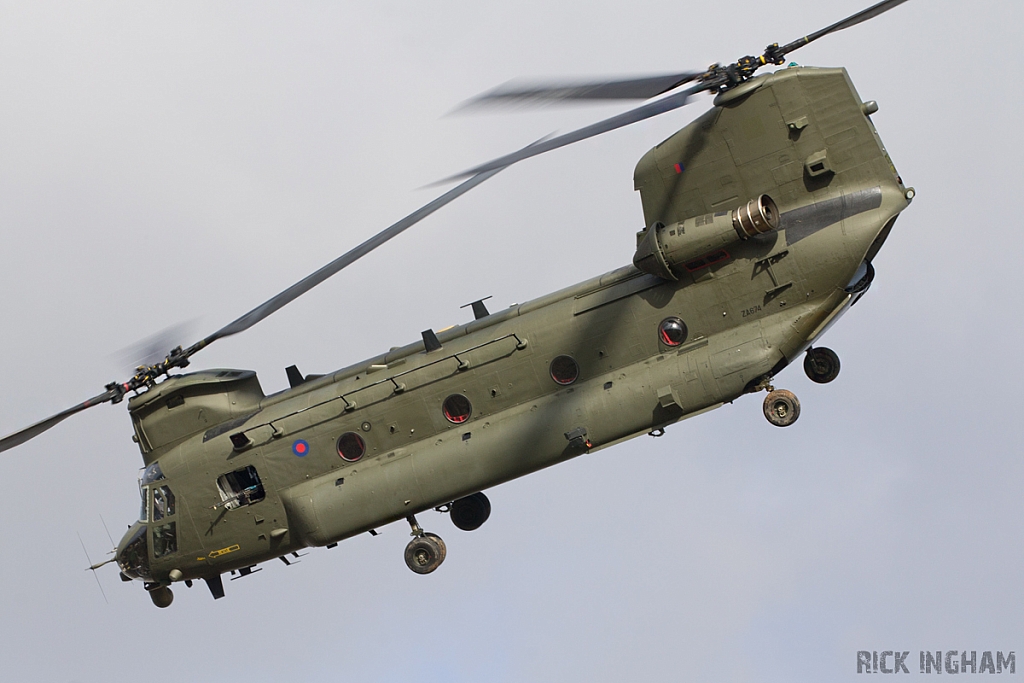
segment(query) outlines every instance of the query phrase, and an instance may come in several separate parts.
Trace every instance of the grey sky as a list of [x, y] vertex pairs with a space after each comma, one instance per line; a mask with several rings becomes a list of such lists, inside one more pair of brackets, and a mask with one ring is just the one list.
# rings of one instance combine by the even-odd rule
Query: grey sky
[[[775, 382], [802, 398], [802, 420], [785, 431], [766, 424], [757, 395], [670, 429], [663, 439], [642, 438], [490, 490], [494, 513], [482, 530], [464, 534], [433, 512], [420, 521], [447, 540], [449, 558], [435, 575], [415, 576], [401, 561], [408, 529], [397, 525], [231, 583], [216, 604], [202, 585], [178, 589], [171, 609], [155, 610], [139, 584], [121, 584], [113, 566], [99, 571], [109, 606], [88, 574], [77, 531], [97, 562], [109, 546], [99, 516], [117, 539], [137, 513], [139, 456], [123, 406], [97, 408], [0, 457], [0, 681], [92, 681], [129, 677], [161, 682], [223, 679], [329, 681], [810, 681], [855, 679], [856, 650], [909, 650], [915, 677], [918, 649], [1024, 650], [1022, 564], [1021, 304], [1014, 300], [1024, 253], [1019, 217], [1022, 91], [1017, 65], [1024, 6], [1017, 2], [917, 0], [793, 54], [800, 64], [847, 66], [862, 98], [878, 100], [877, 128], [902, 176], [918, 193], [878, 258], [873, 290], [825, 338], [844, 363], [837, 382], [817, 387], [792, 367]], [[514, 77], [620, 76], [700, 68], [798, 37], [869, 5], [869, 1], [549, 2], [205, 3], [0, 2], [0, 431], [5, 434], [93, 395], [123, 374], [116, 352], [176, 322], [196, 319], [195, 339], [217, 328], [440, 193], [420, 187], [558, 130], [564, 132], [626, 108], [607, 106], [445, 117], [461, 101]], [[628, 263], [642, 218], [631, 175], [639, 156], [711, 105], [703, 98], [689, 108], [527, 162], [508, 170], [243, 335], [219, 342], [195, 358], [195, 366], [255, 368], [267, 393], [286, 386], [284, 367], [296, 362], [306, 373], [333, 370], [470, 317], [459, 305], [489, 294], [493, 311]]]

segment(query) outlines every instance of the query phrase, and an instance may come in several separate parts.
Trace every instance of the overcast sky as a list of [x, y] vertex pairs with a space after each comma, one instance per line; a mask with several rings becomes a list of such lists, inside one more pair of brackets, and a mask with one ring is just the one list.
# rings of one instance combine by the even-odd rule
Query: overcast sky
[[[830, 386], [813, 385], [796, 365], [775, 381], [801, 397], [802, 419], [784, 431], [763, 420], [759, 395], [671, 428], [663, 439], [640, 438], [488, 491], [494, 510], [486, 526], [467, 534], [432, 512], [420, 521], [447, 541], [447, 561], [431, 576], [414, 575], [401, 560], [409, 529], [401, 524], [233, 582], [216, 604], [204, 586], [178, 587], [172, 608], [156, 610], [138, 583], [122, 584], [111, 565], [98, 572], [108, 605], [88, 572], [78, 533], [97, 562], [109, 547], [101, 515], [116, 540], [137, 514], [139, 457], [124, 405], [99, 407], [0, 457], [0, 675], [3, 681], [395, 681], [837, 681], [854, 679], [857, 650], [908, 650], [914, 677], [919, 649], [1024, 651], [1021, 418], [1021, 274], [1022, 94], [1019, 60], [1024, 3], [1005, 1], [916, 0], [793, 54], [800, 64], [847, 67], [862, 97], [879, 101], [875, 124], [904, 180], [918, 191], [875, 263], [878, 273], [870, 293], [824, 339], [842, 358], [842, 375]], [[126, 374], [117, 352], [170, 325], [192, 321], [188, 342], [207, 334], [441, 193], [424, 185], [558, 130], [563, 132], [625, 109], [606, 106], [447, 117], [461, 101], [512, 78], [665, 73], [758, 53], [769, 41], [787, 42], [862, 9], [870, 0], [689, 1], [82, 3], [0, 1], [0, 433], [8, 433], [97, 393]], [[643, 220], [631, 173], [641, 154], [711, 106], [704, 96], [683, 110], [521, 164], [501, 174], [250, 331], [202, 352], [194, 366], [255, 368], [267, 393], [286, 387], [285, 365], [316, 373], [337, 369], [471, 317], [460, 305], [490, 294], [492, 311], [627, 264]]]

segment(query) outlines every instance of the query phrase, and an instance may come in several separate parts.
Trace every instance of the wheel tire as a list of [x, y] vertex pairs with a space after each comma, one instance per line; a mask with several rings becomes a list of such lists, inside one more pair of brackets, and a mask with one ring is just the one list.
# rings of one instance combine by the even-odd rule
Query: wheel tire
[[804, 358], [804, 370], [809, 379], [820, 384], [825, 384], [834, 381], [840, 372], [840, 361], [838, 355], [830, 349], [823, 347], [809, 349]]
[[438, 562], [438, 564], [442, 563], [446, 557], [446, 545], [442, 538], [436, 534], [430, 532], [426, 532], [424, 536], [431, 538], [437, 545], [440, 549], [440, 559]]
[[481, 491], [453, 502], [450, 511], [451, 520], [456, 527], [464, 531], [471, 531], [480, 527], [489, 517], [491, 510], [489, 499]]
[[446, 554], [446, 549], [442, 540], [434, 534], [425, 534], [424, 536], [415, 538], [408, 544], [405, 550], [405, 560], [408, 567], [417, 574], [428, 574], [437, 569], [443, 561]]
[[173, 593], [170, 588], [163, 586], [148, 591], [149, 593], [154, 605], [159, 608], [165, 608], [171, 605], [173, 601]]
[[798, 418], [800, 414], [800, 404], [797, 398], [792, 392], [785, 390], [774, 390], [767, 395], [763, 404], [763, 413], [767, 420], [775, 426], [784, 427], [792, 425]]

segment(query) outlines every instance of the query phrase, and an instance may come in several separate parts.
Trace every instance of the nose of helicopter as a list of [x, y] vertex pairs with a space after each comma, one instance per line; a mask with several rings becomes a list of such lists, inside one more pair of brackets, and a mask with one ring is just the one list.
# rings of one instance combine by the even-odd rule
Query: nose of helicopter
[[118, 545], [116, 556], [117, 563], [122, 573], [132, 579], [148, 580], [150, 576], [147, 531], [146, 525], [140, 522], [135, 522], [128, 530]]

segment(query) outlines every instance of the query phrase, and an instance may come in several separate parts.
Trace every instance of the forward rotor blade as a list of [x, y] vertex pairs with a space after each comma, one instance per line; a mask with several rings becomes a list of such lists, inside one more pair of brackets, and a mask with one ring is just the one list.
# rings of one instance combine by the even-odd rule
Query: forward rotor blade
[[485, 105], [522, 104], [539, 104], [569, 100], [585, 101], [590, 100], [650, 99], [699, 78], [703, 72], [686, 72], [675, 74], [608, 81], [581, 83], [563, 83], [535, 84], [511, 82], [469, 100], [463, 107], [473, 107]]
[[780, 50], [781, 54], [785, 55], [826, 35], [843, 30], [873, 18], [907, 1], [908, 0], [884, 0], [872, 6], [834, 24], [784, 46]]
[[701, 84], [653, 102], [566, 134], [548, 139], [450, 177], [440, 182], [446, 182], [505, 168], [522, 160], [656, 116], [681, 107], [688, 103], [690, 96], [701, 91], [708, 89], [707, 85]]
[[84, 402], [10, 435], [0, 440], [0, 452], [13, 448], [35, 437], [56, 425], [67, 418], [90, 407], [108, 402], [124, 394], [113, 389], [109, 389], [105, 392]]
[[[503, 169], [498, 167], [476, 175], [379, 233], [231, 323], [183, 351], [179, 348], [172, 351], [162, 365], [145, 368], [146, 373], [156, 370], [163, 373], [173, 367], [184, 367], [189, 357], [216, 340], [246, 330], [357, 260], [499, 172]], [[148, 375], [140, 379], [141, 373], [124, 385], [111, 384], [106, 392], [10, 435], [0, 440], [0, 452], [16, 447], [46, 431], [67, 418], [92, 406], [112, 401], [119, 401], [126, 392], [145, 385]]]
[[456, 187], [387, 228], [244, 315], [204, 339], [185, 352], [189, 355], [217, 340], [246, 330], [359, 259], [468, 191], [501, 171], [503, 167], [499, 166], [477, 174]]
[[185, 321], [166, 328], [111, 355], [118, 367], [122, 370], [130, 372], [141, 366], [149, 366], [157, 363], [165, 358], [168, 350], [183, 344], [198, 332], [196, 323], [198, 319]]

